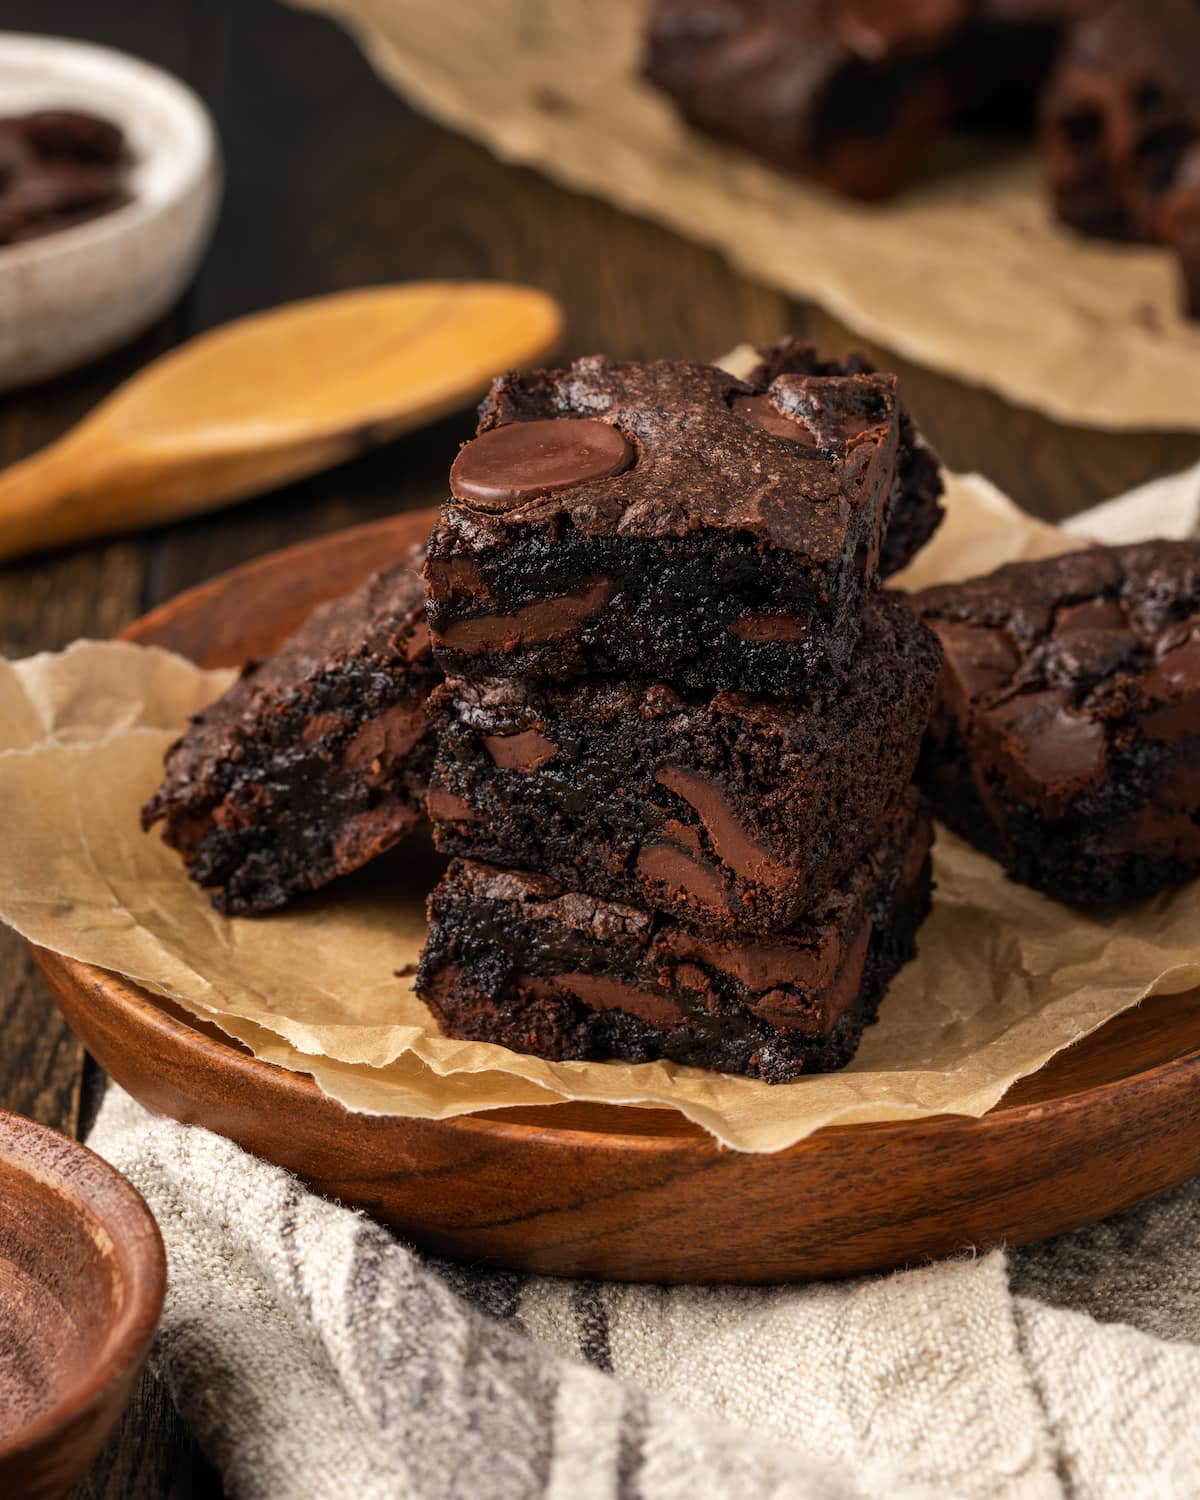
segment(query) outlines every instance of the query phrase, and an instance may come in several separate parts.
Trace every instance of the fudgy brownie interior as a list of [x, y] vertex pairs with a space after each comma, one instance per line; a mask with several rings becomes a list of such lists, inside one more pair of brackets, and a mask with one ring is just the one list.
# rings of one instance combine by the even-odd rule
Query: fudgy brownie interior
[[864, 1027], [874, 1020], [888, 982], [915, 951], [915, 932], [929, 910], [931, 822], [923, 801], [910, 791], [873, 852], [818, 909], [791, 929], [764, 940], [715, 939], [659, 913], [566, 890], [547, 877], [460, 860], [453, 863], [430, 903], [431, 926], [416, 985], [444, 1033], [557, 1059], [619, 1059], [636, 1063], [661, 1059], [783, 1083], [802, 1073], [841, 1068], [853, 1055]]
[[660, 909], [711, 930], [766, 934], [788, 926], [819, 902], [875, 841], [911, 778], [941, 659], [936, 640], [900, 603], [882, 599], [869, 604], [858, 648], [846, 674], [828, 674], [785, 701], [729, 693], [687, 698], [660, 683], [590, 680], [557, 687], [514, 679], [450, 680], [430, 700], [440, 742], [429, 800], [437, 844], [444, 852], [519, 869], [530, 863], [565, 887]]

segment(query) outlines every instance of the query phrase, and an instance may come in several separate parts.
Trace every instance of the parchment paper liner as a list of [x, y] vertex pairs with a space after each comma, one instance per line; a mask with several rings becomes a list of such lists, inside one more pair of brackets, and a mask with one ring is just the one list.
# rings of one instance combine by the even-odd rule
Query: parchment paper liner
[[[1077, 236], [1052, 220], [1041, 180], [1042, 166], [1032, 147], [1003, 154], [978, 150], [884, 206], [855, 205], [773, 170], [738, 150], [720, 146], [689, 130], [639, 74], [644, 0], [325, 0], [293, 0], [341, 19], [354, 33], [378, 72], [421, 109], [508, 160], [531, 164], [571, 187], [593, 193], [719, 249], [750, 275], [800, 297], [815, 299], [860, 333], [918, 361], [1069, 422], [1113, 429], [1200, 430], [1200, 324], [1184, 319], [1173, 256], [1163, 248], [1119, 246]], [[491, 218], [480, 231], [503, 238], [504, 221]]]
[[[84, 642], [63, 653], [0, 666], [0, 914], [34, 943], [127, 975], [211, 1022], [267, 1060], [310, 1073], [327, 1093], [362, 1112], [434, 1117], [569, 1098], [673, 1107], [737, 1150], [778, 1150], [825, 1124], [986, 1111], [1016, 1080], [1148, 993], [1179, 993], [1200, 983], [1200, 907], [1195, 884], [1107, 920], [1086, 918], [1003, 879], [996, 866], [943, 830], [936, 841], [936, 910], [920, 932], [920, 957], [900, 974], [850, 1070], [777, 1087], [663, 1064], [559, 1064], [439, 1036], [398, 970], [416, 960], [423, 933], [422, 898], [433, 877], [436, 856], [419, 839], [292, 913], [255, 921], [219, 917], [155, 834], [140, 833], [136, 810], [157, 784], [163, 752], [187, 714], [213, 698], [231, 674], [201, 672], [178, 656], [125, 644]], [[1042, 555], [1081, 543], [1025, 516], [978, 477], [950, 481], [950, 519], [905, 581], [915, 584], [968, 575], [1017, 556]]]

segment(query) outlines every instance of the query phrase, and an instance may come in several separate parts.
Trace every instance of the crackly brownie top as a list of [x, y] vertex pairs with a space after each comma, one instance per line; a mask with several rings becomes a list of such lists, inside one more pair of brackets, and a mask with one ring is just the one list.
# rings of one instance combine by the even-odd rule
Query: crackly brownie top
[[414, 549], [404, 560], [373, 575], [349, 593], [318, 606], [276, 653], [260, 662], [249, 662], [238, 680], [218, 700], [194, 716], [184, 736], [169, 754], [167, 780], [156, 801], [168, 800], [174, 792], [201, 781], [242, 742], [252, 738], [263, 716], [276, 710], [294, 708], [302, 713], [313, 685], [353, 663], [391, 662], [399, 652], [412, 664], [429, 654], [429, 637], [424, 615], [424, 590], [419, 571], [423, 559], [421, 549]]
[[819, 560], [840, 557], [852, 515], [892, 486], [899, 435], [894, 377], [871, 374], [840, 376], [781, 375], [764, 391], [710, 365], [677, 362], [619, 363], [596, 356], [578, 360], [568, 369], [508, 375], [496, 381], [481, 407], [478, 436], [462, 448], [451, 471], [452, 500], [443, 513], [470, 547], [487, 547], [518, 527], [572, 527], [589, 536], [654, 540], [680, 538], [705, 530], [752, 534], [764, 542]]
[[1042, 561], [1010, 564], [983, 578], [928, 589], [911, 597], [911, 604], [940, 636], [944, 650], [943, 695], [955, 711], [1021, 761], [1034, 780], [1081, 784], [1097, 780], [1103, 773], [1110, 730], [1119, 737], [1135, 719], [1148, 739], [1169, 741], [1200, 733], [1200, 543], [1156, 541], [1128, 547], [1095, 547]]

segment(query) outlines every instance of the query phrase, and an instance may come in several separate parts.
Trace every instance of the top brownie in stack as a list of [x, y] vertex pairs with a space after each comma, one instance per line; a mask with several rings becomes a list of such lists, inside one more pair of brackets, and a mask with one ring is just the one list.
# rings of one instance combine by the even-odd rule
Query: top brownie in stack
[[478, 436], [462, 448], [451, 471], [451, 493], [431, 537], [425, 575], [434, 648], [444, 670], [477, 678], [519, 674], [553, 681], [586, 674], [654, 678], [680, 688], [786, 694], [823, 669], [844, 669], [854, 648], [865, 601], [878, 579], [880, 554], [893, 500], [901, 431], [894, 377], [870, 373], [840, 376], [781, 374], [765, 390], [708, 365], [680, 363], [623, 364], [593, 356], [562, 370], [504, 377], [481, 407]]

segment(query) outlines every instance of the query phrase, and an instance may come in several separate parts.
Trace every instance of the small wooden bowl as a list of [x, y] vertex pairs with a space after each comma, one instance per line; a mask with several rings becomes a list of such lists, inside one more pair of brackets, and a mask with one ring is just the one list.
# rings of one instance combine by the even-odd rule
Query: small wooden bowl
[[166, 1280], [165, 1250], [155, 1222], [140, 1195], [119, 1173], [91, 1151], [48, 1128], [0, 1110], [0, 1494], [8, 1500], [46, 1500], [61, 1495], [86, 1472], [130, 1400], [161, 1312]]

